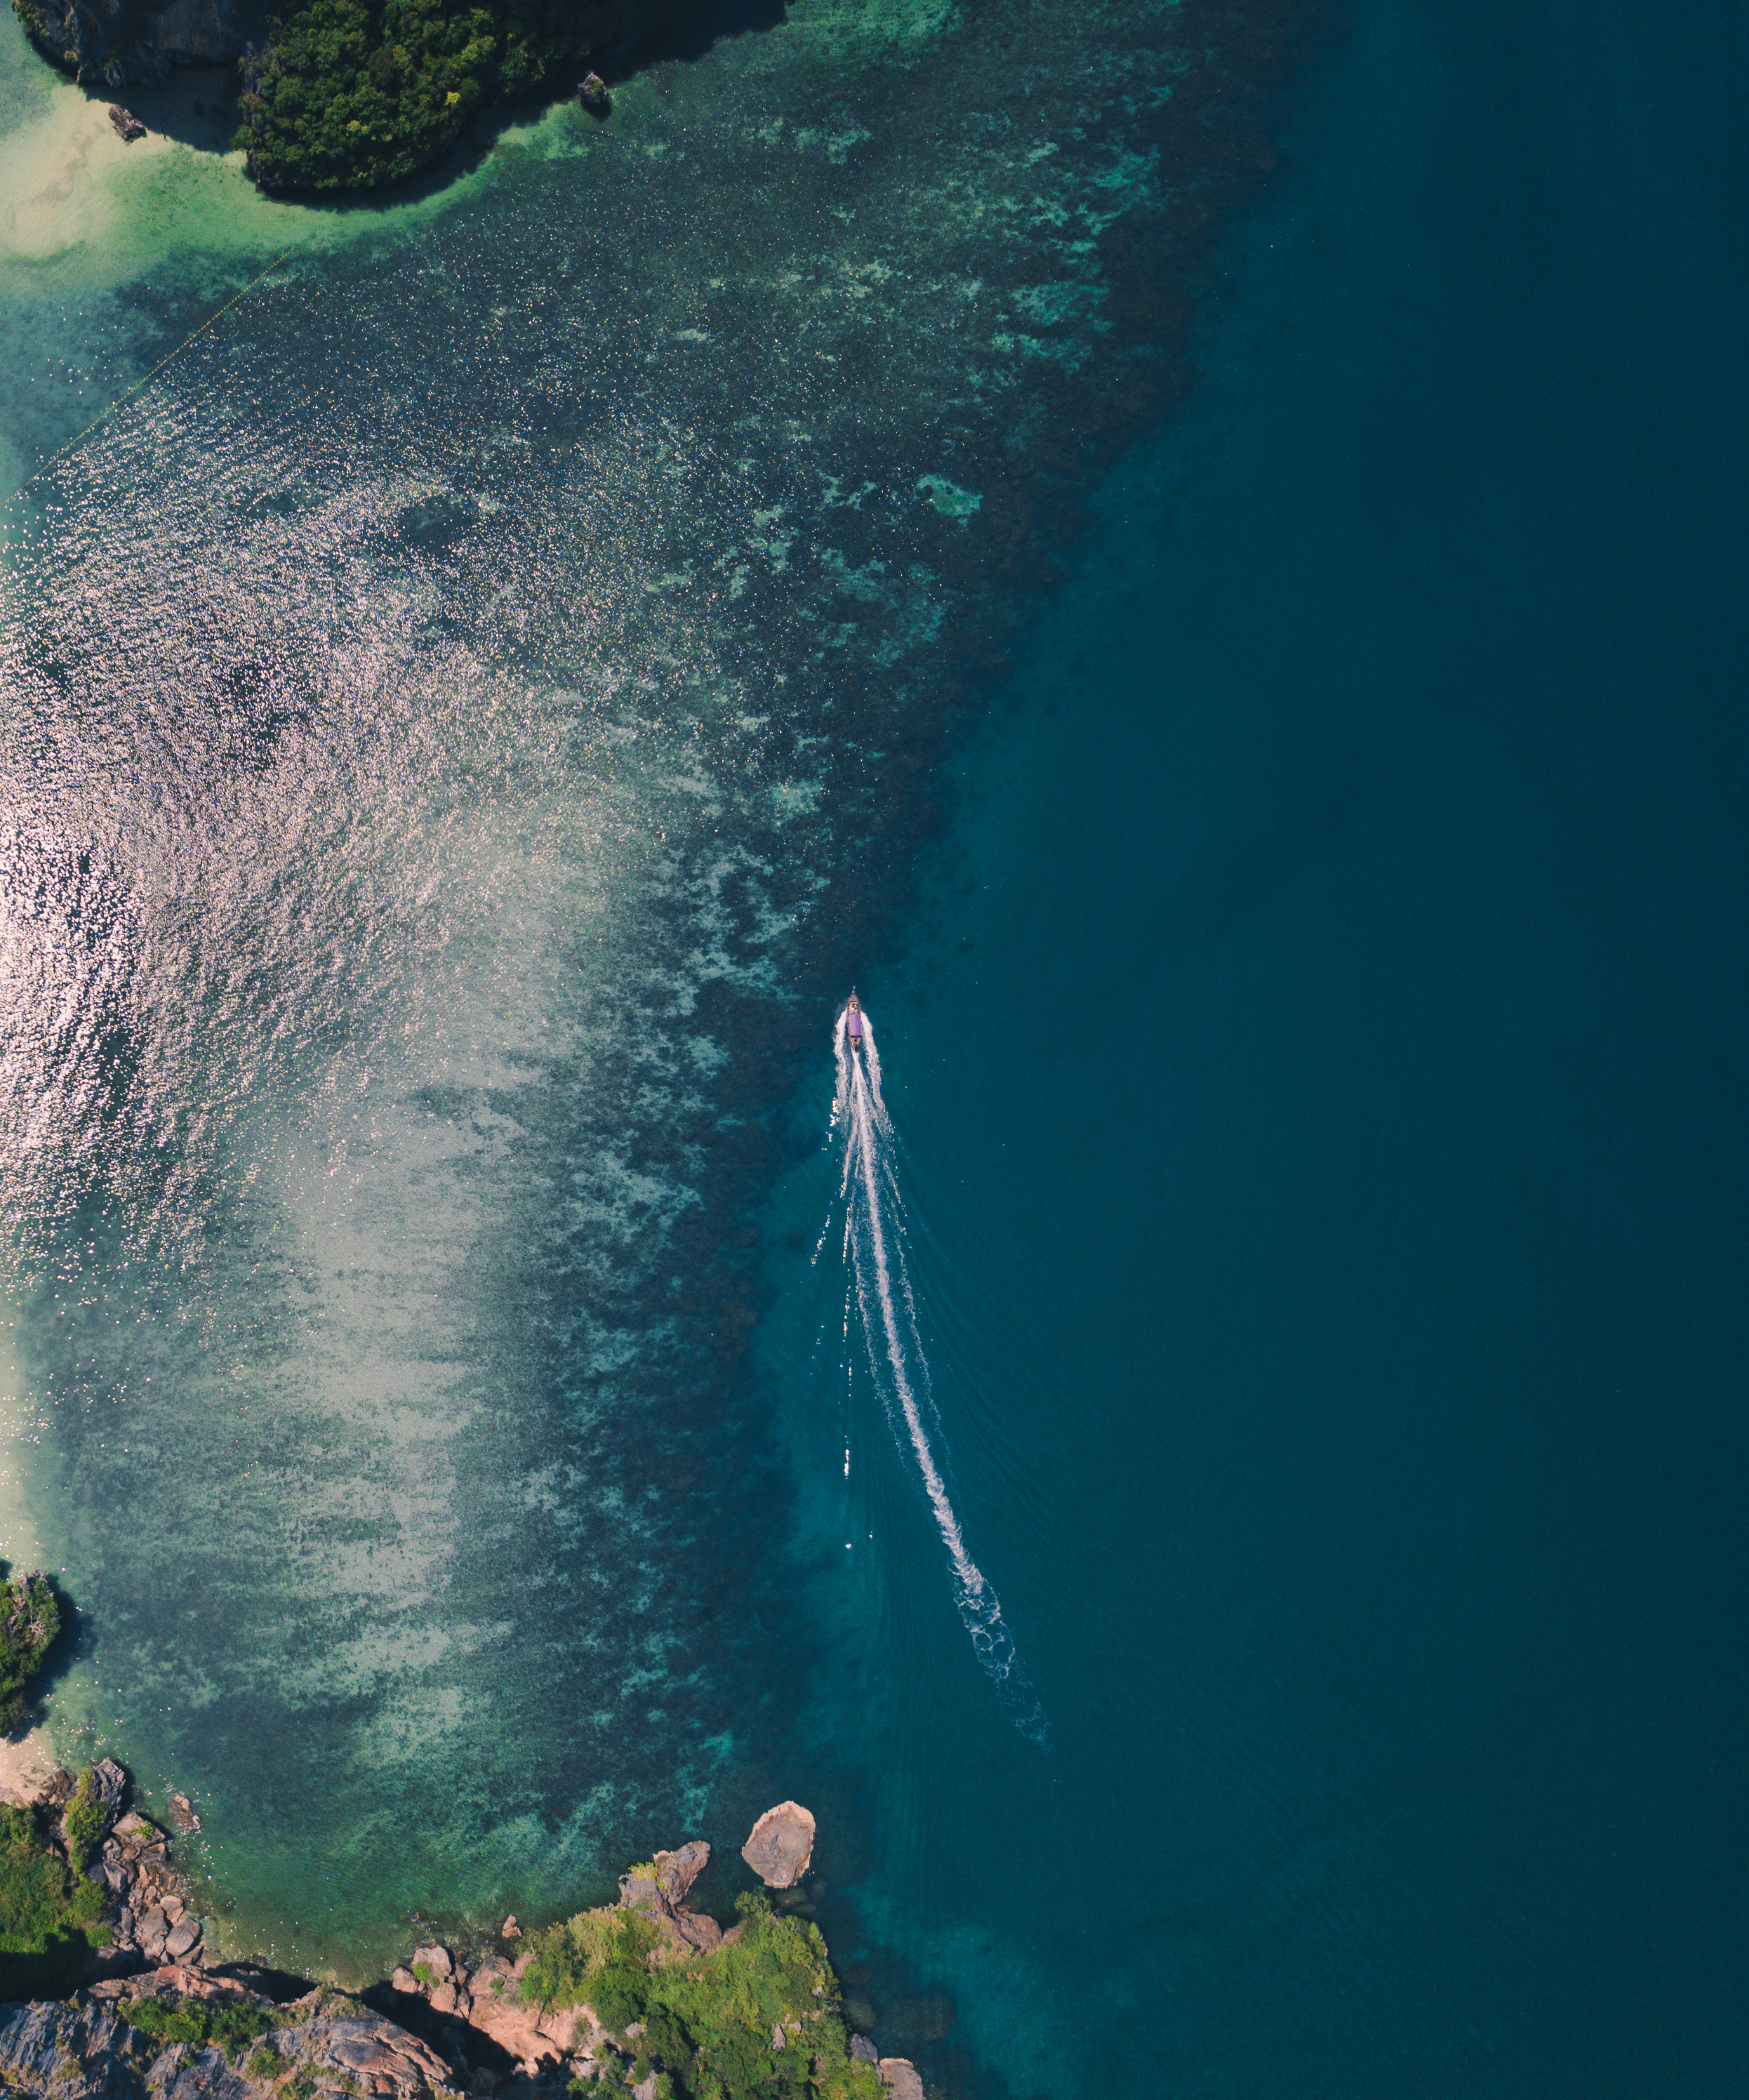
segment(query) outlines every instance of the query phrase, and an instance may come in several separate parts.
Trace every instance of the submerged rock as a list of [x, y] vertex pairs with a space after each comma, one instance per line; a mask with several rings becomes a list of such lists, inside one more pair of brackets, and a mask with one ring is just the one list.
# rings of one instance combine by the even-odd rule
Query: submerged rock
[[786, 1801], [761, 1815], [742, 1850], [742, 1856], [769, 1886], [782, 1890], [793, 1886], [808, 1869], [817, 1827], [812, 1813], [793, 1801]]

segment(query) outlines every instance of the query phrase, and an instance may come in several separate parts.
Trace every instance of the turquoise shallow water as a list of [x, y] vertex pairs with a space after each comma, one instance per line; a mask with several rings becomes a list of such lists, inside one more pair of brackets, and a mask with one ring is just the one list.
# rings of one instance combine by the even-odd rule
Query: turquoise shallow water
[[[6, 1551], [64, 1570], [82, 1636], [51, 1711], [64, 1750], [119, 1749], [146, 1787], [198, 1793], [225, 1946], [358, 1975], [403, 1952], [414, 1910], [468, 1922], [562, 1909], [682, 1823], [721, 1838], [783, 1789], [784, 1729], [818, 1644], [786, 1574], [782, 1465], [747, 1344], [761, 1310], [757, 1213], [788, 1154], [785, 1103], [853, 955], [897, 932], [919, 840], [940, 824], [932, 777], [1056, 563], [1093, 471], [1181, 385], [1174, 325], [1197, 244], [1258, 176], [1269, 69], [1152, 3], [1087, 16], [803, 7], [778, 29], [645, 68], [599, 128], [561, 108], [496, 133], [478, 164], [372, 212], [268, 211], [233, 165], [158, 136], [136, 161], [67, 90], [28, 84], [8, 175], [9, 420], [19, 460], [49, 454], [6, 513], [4, 664], [8, 1060], [1, 1109], [15, 1347]], [[92, 438], [88, 405], [186, 343]], [[205, 329], [196, 326], [271, 259], [278, 267]], [[1141, 268], [1153, 227], [1177, 272]]]
[[[311, 229], [284, 280], [200, 344], [85, 465], [39, 484], [7, 540], [7, 1171], [16, 1349], [5, 1551], [64, 1567], [86, 1617], [55, 1726], [200, 1795], [232, 1944], [346, 1968], [403, 1948], [411, 1912], [557, 1908], [681, 1826], [733, 1844], [759, 1807], [794, 1793], [822, 1815], [817, 1908], [862, 2018], [952, 2091], [1710, 2093], [1741, 2083], [1741, 1102], [1742, 215], [1727, 19], [1362, 10], [1316, 60], [1263, 195], [1267, 38], [1249, 34], [1200, 97], [1174, 10], [795, 10], [782, 29], [646, 75], [603, 135], [531, 122], [454, 188]], [[917, 1471], [872, 1383], [833, 1234], [827, 1021], [855, 977], [879, 1027], [932, 1452], [1049, 1728], [1041, 1747], [978, 1665]], [[139, 250], [87, 240], [9, 262], [39, 351], [104, 335], [123, 381], [274, 251], [247, 218], [213, 255], [202, 165], [117, 211]], [[1209, 218], [1226, 225], [1185, 404], [1175, 333]], [[78, 426], [71, 397], [7, 412], [20, 460]]]

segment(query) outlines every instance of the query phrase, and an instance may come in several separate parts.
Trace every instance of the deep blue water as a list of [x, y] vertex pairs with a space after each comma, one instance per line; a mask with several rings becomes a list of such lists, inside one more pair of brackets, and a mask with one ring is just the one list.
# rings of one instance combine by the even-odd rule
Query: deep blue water
[[[628, 79], [610, 127], [548, 112], [379, 214], [270, 209], [209, 158], [102, 161], [105, 218], [48, 117], [14, 126], [35, 201], [7, 232], [6, 458], [40, 456], [297, 232], [304, 245], [7, 517], [0, 667], [7, 1334], [0, 1551], [62, 1570], [82, 1630], [51, 1710], [59, 1740], [196, 1794], [230, 1949], [369, 1974], [425, 1934], [593, 1900], [632, 1852], [697, 1833], [732, 1853], [755, 1810], [792, 1793], [821, 1815], [815, 1905], [862, 2024], [967, 2097], [1716, 2095], [1743, 2084], [1743, 1228], [1745, 27], [1729, 11], [1357, 4], [1307, 70], [1272, 174], [1247, 127], [1284, 77], [1253, 14], [1198, 13], [1217, 57], [1199, 73], [1168, 7], [795, 3], [781, 21]], [[932, 1381], [919, 1417], [1019, 1657], [1003, 1696], [972, 1653], [936, 1524], [870, 1376], [839, 1251], [827, 1022], [854, 976], [879, 1030], [906, 1264]], [[1201, 386], [1182, 397], [1174, 329], [1194, 291]]]
[[[862, 973], [900, 1139], [912, 1267], [968, 1546], [994, 1584], [1054, 1734], [1046, 1757], [1007, 1726], [953, 1612], [945, 1555], [850, 1348], [834, 1246], [808, 1265], [836, 1166], [800, 1169], [778, 1207], [809, 1251], [779, 1253], [764, 1357], [793, 1428], [815, 1545], [808, 1579], [836, 1626], [842, 1679], [797, 1732], [820, 1776], [859, 1775], [871, 1835], [835, 1873], [822, 1921], [905, 2047], [1007, 2093], [1721, 2095], [1745, 2081], [1745, 1242], [1746, 563], [1744, 22], [1736, 10], [1366, 7], [1315, 77], [1275, 192], [1228, 247], [1195, 406], [1112, 481], [1072, 587], [1042, 619], [1001, 721], [963, 763], [962, 809], [910, 946]], [[927, 2034], [932, 1984], [957, 2001], [946, 2040]]]

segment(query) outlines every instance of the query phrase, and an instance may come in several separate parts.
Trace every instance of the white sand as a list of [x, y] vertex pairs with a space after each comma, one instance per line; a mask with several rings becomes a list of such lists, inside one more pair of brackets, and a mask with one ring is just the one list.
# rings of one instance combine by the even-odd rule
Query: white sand
[[0, 1800], [27, 1804], [38, 1799], [47, 1780], [58, 1765], [46, 1730], [36, 1726], [20, 1737], [9, 1736], [0, 1740]]

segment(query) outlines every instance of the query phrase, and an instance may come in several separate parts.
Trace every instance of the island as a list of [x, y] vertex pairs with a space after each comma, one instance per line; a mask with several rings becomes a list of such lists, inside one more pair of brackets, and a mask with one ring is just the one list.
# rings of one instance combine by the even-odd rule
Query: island
[[365, 189], [398, 181], [434, 161], [455, 143], [469, 118], [489, 104], [571, 92], [592, 55], [603, 52], [621, 27], [618, 0], [311, 0], [275, 11], [264, 0], [12, 0], [15, 11], [37, 49], [79, 81], [109, 88], [162, 81], [173, 64], [238, 64], [240, 127], [236, 138], [253, 178], [267, 189], [321, 193]]

